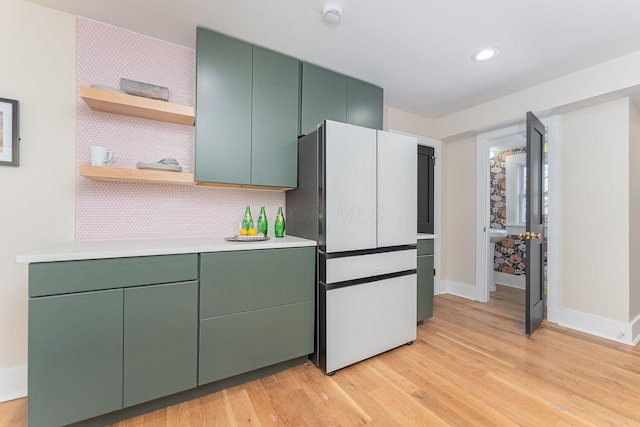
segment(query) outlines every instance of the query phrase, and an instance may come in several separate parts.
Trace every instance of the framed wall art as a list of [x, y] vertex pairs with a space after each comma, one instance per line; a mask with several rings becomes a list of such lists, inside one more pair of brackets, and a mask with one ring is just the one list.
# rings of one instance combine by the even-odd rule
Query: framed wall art
[[18, 101], [9, 99], [0, 98], [0, 166], [19, 166], [19, 147], [18, 106]]

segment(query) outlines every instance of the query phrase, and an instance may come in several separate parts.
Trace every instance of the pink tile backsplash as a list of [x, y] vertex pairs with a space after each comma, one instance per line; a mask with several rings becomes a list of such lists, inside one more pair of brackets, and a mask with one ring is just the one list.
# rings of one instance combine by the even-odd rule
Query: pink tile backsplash
[[[285, 193], [280, 191], [253, 190], [118, 182], [96, 181], [77, 176], [76, 240], [102, 240], [227, 235], [239, 224], [247, 204], [251, 205], [253, 215], [256, 220], [261, 206], [265, 205], [269, 219], [271, 233], [278, 205], [285, 205]], [[194, 106], [195, 90], [195, 51], [190, 49], [78, 16], [77, 29], [77, 71], [78, 87], [96, 84], [118, 87], [120, 77], [169, 87], [169, 102]], [[77, 165], [89, 164], [89, 147], [93, 145], [106, 146], [114, 152], [114, 167], [135, 168], [137, 161], [154, 162], [166, 157], [176, 158], [185, 172], [193, 172], [194, 160], [195, 127], [187, 126], [107, 113], [92, 111], [78, 95], [77, 110]]]

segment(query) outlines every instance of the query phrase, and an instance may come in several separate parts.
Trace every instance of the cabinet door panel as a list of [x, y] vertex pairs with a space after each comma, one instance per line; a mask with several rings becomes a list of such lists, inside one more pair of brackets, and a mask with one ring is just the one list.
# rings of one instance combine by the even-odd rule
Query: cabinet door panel
[[315, 247], [294, 248], [201, 254], [200, 318], [204, 318], [286, 304], [314, 299]]
[[29, 299], [29, 334], [28, 389], [29, 393], [28, 416], [30, 426], [41, 426], [64, 425], [110, 412], [122, 408], [123, 290], [104, 291]]
[[377, 183], [378, 189], [378, 200], [377, 247], [383, 247], [408, 244], [416, 244], [417, 198], [417, 138], [387, 132], [377, 131], [378, 167]]
[[425, 256], [417, 256], [417, 322], [428, 318], [433, 317], [434, 276], [433, 274], [434, 268], [434, 255], [429, 255]]
[[326, 194], [331, 195], [325, 199], [325, 230], [326, 249], [327, 253], [376, 248], [376, 130], [330, 121], [326, 124], [326, 144], [325, 149], [326, 163], [325, 174]]
[[124, 295], [124, 386], [123, 403], [125, 407], [137, 404], [192, 388], [196, 386], [197, 374], [198, 282], [188, 282], [126, 289]]
[[382, 130], [383, 126], [383, 89], [372, 84], [349, 77], [347, 80], [347, 97], [346, 122], [352, 124], [369, 128]]
[[254, 45], [253, 50], [252, 152], [252, 170], [251, 181], [253, 185], [262, 185], [280, 187], [297, 187], [297, 142], [299, 119], [299, 80], [300, 72], [298, 60]]
[[241, 184], [250, 184], [251, 158], [252, 46], [239, 40], [198, 27], [196, 54], [197, 63], [196, 80], [196, 151], [195, 180], [199, 182], [211, 182]]
[[302, 90], [301, 121], [300, 134], [305, 134], [312, 130], [324, 120], [333, 120], [345, 123], [346, 116], [347, 77], [329, 70], [307, 63], [303, 63], [302, 68]]
[[200, 324], [200, 337], [199, 384], [204, 384], [310, 354], [313, 350], [314, 301], [308, 301], [299, 303], [229, 315], [202, 320]]

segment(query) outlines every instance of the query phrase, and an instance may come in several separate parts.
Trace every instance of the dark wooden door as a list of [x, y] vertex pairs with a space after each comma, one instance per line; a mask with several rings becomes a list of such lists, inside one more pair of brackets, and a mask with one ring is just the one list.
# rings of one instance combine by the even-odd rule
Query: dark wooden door
[[531, 334], [540, 324], [544, 316], [544, 223], [544, 205], [543, 184], [544, 176], [543, 172], [544, 160], [545, 127], [534, 114], [528, 112], [526, 116], [527, 171], [526, 184], [526, 230], [525, 236], [526, 242], [526, 334]]
[[417, 162], [418, 172], [418, 183], [417, 187], [418, 191], [417, 215], [418, 219], [417, 228], [418, 233], [423, 233], [434, 234], [434, 148], [420, 145], [418, 145], [418, 158]]

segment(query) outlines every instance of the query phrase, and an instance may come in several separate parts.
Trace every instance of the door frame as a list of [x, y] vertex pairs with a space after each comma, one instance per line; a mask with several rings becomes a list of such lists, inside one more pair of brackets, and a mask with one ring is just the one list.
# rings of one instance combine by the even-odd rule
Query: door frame
[[[490, 293], [488, 283], [488, 246], [489, 242], [488, 231], [490, 226], [489, 195], [489, 186], [490, 172], [489, 167], [490, 141], [496, 138], [524, 132], [525, 128], [524, 113], [523, 121], [516, 124], [507, 125], [501, 128], [477, 135], [476, 154], [476, 234], [475, 238], [476, 250], [476, 300], [482, 302], [488, 302]], [[548, 190], [549, 204], [547, 231], [547, 310], [546, 320], [557, 323], [559, 303], [559, 271], [558, 267], [559, 245], [559, 214], [558, 210], [560, 198], [559, 189], [561, 189], [559, 168], [560, 120], [558, 116], [545, 117], [541, 115], [543, 121], [547, 128], [549, 186]]]

